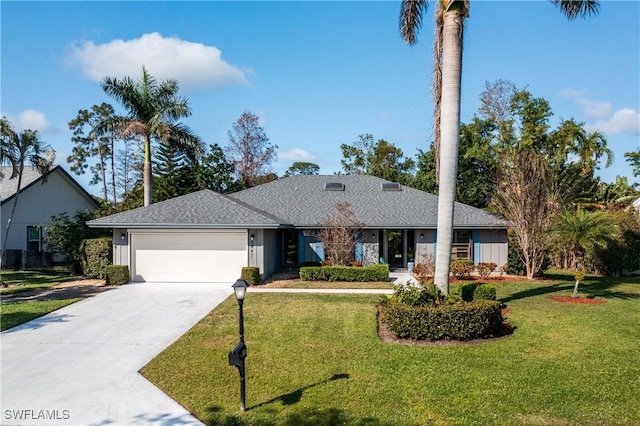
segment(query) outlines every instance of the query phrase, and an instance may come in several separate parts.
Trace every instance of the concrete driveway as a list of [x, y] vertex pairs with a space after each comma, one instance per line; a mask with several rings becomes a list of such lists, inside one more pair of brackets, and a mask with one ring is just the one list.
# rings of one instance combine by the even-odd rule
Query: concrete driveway
[[184, 333], [233, 292], [230, 284], [178, 283], [131, 283], [84, 300], [2, 333], [0, 337], [1, 349], [1, 425], [198, 425], [202, 424], [181, 406], [137, 373], [145, 364]]

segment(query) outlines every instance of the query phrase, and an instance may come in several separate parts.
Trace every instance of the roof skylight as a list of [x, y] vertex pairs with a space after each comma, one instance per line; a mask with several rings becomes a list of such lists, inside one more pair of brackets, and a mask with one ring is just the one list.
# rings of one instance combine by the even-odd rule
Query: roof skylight
[[346, 186], [342, 183], [338, 182], [334, 182], [326, 181], [324, 185], [324, 190], [327, 191], [344, 191]]
[[397, 192], [402, 190], [401, 186], [399, 183], [389, 182], [384, 182], [382, 183], [381, 184], [381, 188], [383, 192]]

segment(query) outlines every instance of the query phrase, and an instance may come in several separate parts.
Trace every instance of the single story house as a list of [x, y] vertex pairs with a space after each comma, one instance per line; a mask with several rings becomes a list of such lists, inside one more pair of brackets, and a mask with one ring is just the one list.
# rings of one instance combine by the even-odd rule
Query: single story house
[[[1, 167], [3, 176], [0, 190], [2, 227], [0, 239], [1, 244], [7, 239], [6, 250], [11, 253], [12, 259], [5, 259], [7, 265], [13, 265], [17, 261], [25, 262], [27, 254], [41, 253], [47, 250], [44, 241], [52, 217], [66, 212], [71, 218], [77, 210], [89, 210], [94, 211], [99, 207], [97, 201], [74, 179], [59, 165], [52, 168], [46, 176], [42, 176], [32, 167], [26, 166], [23, 171], [20, 194], [7, 238], [7, 225], [11, 215], [17, 191], [18, 177], [10, 179], [12, 168], [8, 167]], [[15, 253], [20, 253], [21, 259], [16, 258]]]
[[[324, 260], [324, 252], [319, 236], [324, 220], [334, 213], [336, 204], [347, 202], [361, 226], [354, 256], [364, 264], [387, 262], [391, 267], [403, 268], [410, 261], [420, 262], [425, 256], [435, 254], [438, 196], [367, 175], [297, 175], [280, 179], [229, 195], [204, 190], [158, 203], [90, 221], [89, 227], [113, 228], [114, 264], [128, 265], [131, 281], [186, 282], [233, 282], [239, 277], [242, 266], [258, 266], [263, 278], [285, 268], [295, 268], [304, 262]], [[498, 266], [507, 263], [507, 230], [509, 223], [504, 219], [468, 205], [455, 203], [453, 254], [455, 258], [466, 258], [475, 262], [495, 262]]]

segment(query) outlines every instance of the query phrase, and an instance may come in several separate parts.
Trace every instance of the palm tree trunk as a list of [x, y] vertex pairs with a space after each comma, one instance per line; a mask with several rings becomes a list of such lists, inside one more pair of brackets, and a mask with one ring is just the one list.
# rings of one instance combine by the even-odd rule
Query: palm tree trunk
[[151, 155], [150, 153], [151, 149], [151, 143], [149, 135], [146, 135], [144, 145], [145, 152], [144, 156], [143, 173], [143, 186], [144, 202], [144, 206], [150, 205], [152, 201], [152, 178]]
[[438, 209], [437, 239], [435, 273], [434, 279], [435, 283], [446, 296], [449, 291], [449, 274], [451, 258], [453, 230], [453, 222], [456, 188], [459, 136], [461, 83], [463, 32], [463, 16], [459, 10], [445, 10], [443, 29], [443, 45], [441, 117], [441, 134]]
[[21, 163], [18, 167], [19, 167], [18, 180], [17, 187], [10, 216], [7, 222], [7, 226], [4, 240], [2, 246], [2, 250], [0, 258], [1, 259], [0, 263], [4, 265], [6, 248], [8, 240], [9, 234], [16, 209], [21, 188], [22, 178], [24, 167]]

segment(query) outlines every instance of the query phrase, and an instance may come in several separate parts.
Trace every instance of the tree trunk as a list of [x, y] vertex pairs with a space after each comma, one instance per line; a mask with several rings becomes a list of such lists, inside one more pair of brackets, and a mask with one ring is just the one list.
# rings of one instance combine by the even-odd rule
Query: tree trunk
[[440, 170], [439, 179], [437, 238], [435, 273], [434, 282], [446, 296], [449, 292], [449, 274], [452, 248], [453, 222], [456, 188], [459, 136], [461, 83], [463, 32], [463, 16], [459, 10], [450, 10], [445, 12], [443, 28], [443, 51], [442, 76]]
[[150, 205], [152, 201], [152, 180], [151, 151], [151, 143], [150, 138], [147, 134], [145, 137], [144, 147], [145, 151], [144, 157], [143, 172], [143, 186], [144, 202], [144, 206]]
[[576, 280], [572, 296], [570, 297], [574, 298], [578, 298], [579, 296], [578, 292], [579, 280]]
[[5, 253], [12, 222], [16, 209], [21, 188], [22, 178], [24, 168], [23, 164], [19, 164], [18, 182], [17, 187], [10, 216], [7, 222], [7, 226], [5, 235], [0, 256], [0, 266], [4, 266], [5, 257]]
[[104, 200], [107, 201], [108, 199], [108, 194], [106, 177], [105, 162], [103, 148], [103, 147], [98, 139], [96, 142], [98, 149], [100, 165], [103, 190]]
[[113, 194], [113, 202], [114, 208], [117, 204], [116, 188], [115, 177], [115, 163], [114, 159], [115, 155], [115, 149], [114, 138], [112, 137], [110, 138], [111, 158], [111, 183]]

